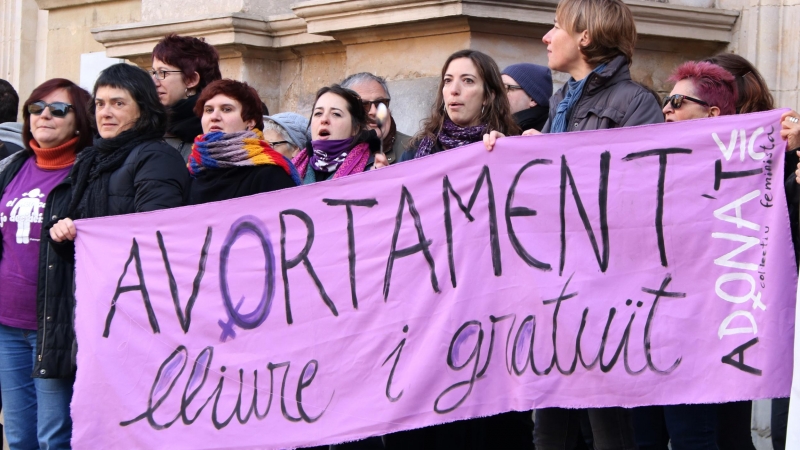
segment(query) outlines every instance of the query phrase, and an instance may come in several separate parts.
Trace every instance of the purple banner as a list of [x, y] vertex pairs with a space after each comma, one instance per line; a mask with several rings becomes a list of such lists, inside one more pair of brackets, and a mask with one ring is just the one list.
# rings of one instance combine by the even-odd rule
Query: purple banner
[[77, 298], [78, 373], [72, 406], [75, 448], [282, 448], [333, 443], [512, 410], [719, 402], [787, 396], [790, 392], [797, 272], [793, 255], [783, 183], [784, 142], [779, 138], [780, 111], [624, 129], [501, 139], [493, 153], [476, 144], [364, 174], [246, 198], [144, 214], [78, 221]]

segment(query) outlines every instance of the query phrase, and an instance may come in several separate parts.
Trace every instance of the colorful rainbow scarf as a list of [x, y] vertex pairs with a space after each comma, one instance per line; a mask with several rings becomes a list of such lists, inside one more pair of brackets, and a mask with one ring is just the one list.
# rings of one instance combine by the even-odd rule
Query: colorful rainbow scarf
[[298, 186], [302, 183], [295, 167], [290, 160], [273, 149], [264, 139], [262, 132], [258, 128], [251, 131], [242, 131], [233, 133], [215, 132], [207, 133], [195, 138], [191, 154], [188, 159], [187, 167], [192, 177], [201, 176], [206, 170], [248, 166], [257, 166], [270, 164], [279, 166], [285, 170]]

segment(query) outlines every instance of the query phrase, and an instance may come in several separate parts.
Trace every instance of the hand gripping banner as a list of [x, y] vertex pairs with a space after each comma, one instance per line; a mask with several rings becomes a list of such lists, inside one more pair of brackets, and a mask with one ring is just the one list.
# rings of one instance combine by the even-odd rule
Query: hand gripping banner
[[633, 128], [501, 139], [492, 153], [475, 144], [363, 174], [240, 199], [157, 212], [79, 221], [76, 248], [78, 369], [72, 406], [75, 448], [282, 448], [333, 443], [507, 411], [557, 406], [571, 408], [720, 402], [787, 396], [790, 391], [797, 277], [783, 183], [785, 143], [779, 137], [780, 110], [772, 112]]

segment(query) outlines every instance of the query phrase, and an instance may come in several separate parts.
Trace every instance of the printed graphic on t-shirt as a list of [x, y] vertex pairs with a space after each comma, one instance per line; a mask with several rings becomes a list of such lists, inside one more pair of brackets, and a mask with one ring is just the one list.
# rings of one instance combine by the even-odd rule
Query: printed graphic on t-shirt
[[16, 233], [16, 242], [19, 244], [27, 244], [32, 240], [37, 241], [40, 239], [30, 239], [31, 223], [42, 223], [43, 219], [43, 209], [45, 206], [45, 202], [39, 200], [45, 196], [38, 187], [22, 194], [22, 198], [15, 198], [6, 203], [6, 207], [12, 208], [7, 218], [4, 213], [0, 212], [0, 228], [5, 228], [10, 226], [9, 222], [16, 223], [17, 228]]

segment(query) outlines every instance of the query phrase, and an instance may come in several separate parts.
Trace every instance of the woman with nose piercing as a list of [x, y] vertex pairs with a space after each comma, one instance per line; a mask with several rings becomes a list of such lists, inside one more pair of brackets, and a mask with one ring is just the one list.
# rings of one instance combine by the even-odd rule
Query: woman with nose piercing
[[255, 89], [244, 83], [224, 78], [212, 83], [204, 89], [197, 101], [194, 112], [200, 117], [204, 134], [196, 138], [187, 165], [192, 178], [188, 204], [198, 204], [229, 199], [291, 187], [301, 184], [296, 170], [290, 160], [272, 148], [262, 135], [263, 123], [260, 99]]

